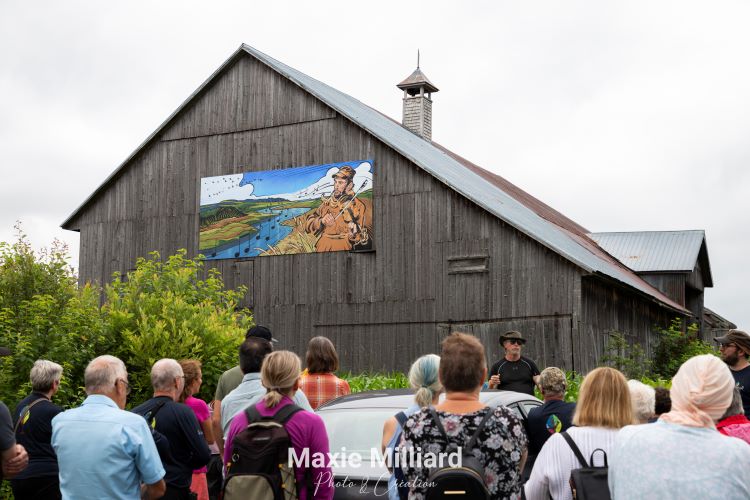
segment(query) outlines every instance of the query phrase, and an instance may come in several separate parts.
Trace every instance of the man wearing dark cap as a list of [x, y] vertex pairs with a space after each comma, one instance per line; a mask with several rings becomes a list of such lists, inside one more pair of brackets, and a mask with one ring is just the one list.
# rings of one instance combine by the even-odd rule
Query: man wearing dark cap
[[539, 381], [540, 371], [533, 361], [521, 355], [522, 346], [526, 341], [519, 331], [509, 331], [500, 336], [500, 341], [505, 352], [504, 358], [495, 363], [490, 370], [489, 388], [514, 391], [534, 395], [534, 387]]
[[343, 165], [333, 176], [334, 189], [330, 197], [323, 197], [320, 206], [307, 216], [305, 224], [306, 231], [319, 236], [315, 247], [317, 252], [350, 250], [356, 245], [365, 246], [369, 241], [371, 228], [371, 217], [368, 205], [357, 197], [354, 188], [355, 171], [351, 166]]
[[[242, 382], [243, 374], [239, 364], [222, 373], [218, 382], [213, 402], [210, 404], [213, 410], [212, 417], [214, 436], [221, 436], [221, 401]], [[272, 343], [279, 342], [272, 335], [271, 331], [265, 326], [256, 325], [250, 328], [246, 333], [245, 339], [253, 337], [260, 338]], [[217, 439], [217, 444], [219, 444], [220, 451], [219, 455], [223, 455], [223, 441]]]
[[743, 331], [737, 330], [730, 330], [723, 336], [714, 338], [719, 345], [722, 360], [728, 365], [740, 392], [745, 415], [750, 415], [750, 363], [747, 358], [750, 354], [750, 335]]

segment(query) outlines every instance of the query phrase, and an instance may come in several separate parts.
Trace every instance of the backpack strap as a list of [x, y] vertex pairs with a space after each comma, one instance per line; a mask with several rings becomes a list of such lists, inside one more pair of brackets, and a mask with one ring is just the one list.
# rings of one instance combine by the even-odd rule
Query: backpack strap
[[247, 407], [244, 411], [248, 421], [248, 424], [262, 420], [263, 416], [258, 411], [254, 404]]
[[571, 448], [582, 467], [588, 468], [589, 466], [582, 454], [580, 450], [575, 443], [572, 438], [566, 431], [561, 433], [562, 437], [565, 439], [569, 446]]
[[431, 405], [428, 409], [429, 413], [435, 422], [438, 430], [443, 438], [447, 444], [450, 444], [447, 435], [438, 415], [437, 414], [434, 408]]
[[14, 430], [14, 433], [17, 433], [20, 426], [23, 422], [24, 418], [29, 414], [32, 407], [39, 403], [43, 401], [50, 401], [45, 397], [41, 397], [30, 404], [25, 407], [24, 410], [17, 420]]
[[[488, 410], [474, 433], [465, 447], [466, 450], [471, 450], [475, 445], [479, 435], [482, 432], [489, 417], [493, 412], [492, 408], [488, 408]], [[436, 424], [436, 426], [441, 435], [448, 445], [451, 444], [438, 415], [433, 407], [429, 407], [429, 412]]]
[[286, 406], [274, 414], [272, 418], [274, 421], [283, 425], [295, 414], [304, 409], [292, 403]]
[[155, 419], [156, 415], [164, 406], [169, 400], [165, 400], [159, 401], [152, 410], [149, 411], [145, 416], [150, 428], [155, 430]]
[[483, 430], [490, 416], [495, 411], [491, 408], [488, 408], [488, 410], [477, 428], [475, 432], [466, 446], [466, 450], [472, 450], [474, 447], [478, 439], [479, 435]]
[[254, 422], [258, 422], [262, 420], [272, 420], [283, 425], [296, 413], [304, 409], [295, 404], [291, 404], [286, 406], [273, 415], [265, 417], [260, 414], [255, 405], [248, 406], [244, 411], [249, 424]]
[[603, 456], [604, 466], [604, 467], [608, 468], [608, 464], [607, 455], [606, 451], [601, 448], [597, 448], [591, 452], [590, 461], [592, 467], [595, 467], [594, 462], [594, 456], [597, 451], [601, 452]]
[[408, 418], [405, 413], [404, 411], [401, 411], [394, 415], [400, 427], [403, 429], [403, 427]]

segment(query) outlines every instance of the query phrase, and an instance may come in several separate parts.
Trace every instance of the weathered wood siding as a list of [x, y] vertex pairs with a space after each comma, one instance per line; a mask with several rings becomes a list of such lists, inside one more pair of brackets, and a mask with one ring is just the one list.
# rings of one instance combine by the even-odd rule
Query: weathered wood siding
[[678, 314], [636, 294], [611, 285], [596, 277], [584, 276], [582, 280], [582, 304], [580, 338], [573, 346], [574, 364], [578, 371], [585, 372], [597, 366], [597, 360], [603, 355], [610, 333], [622, 333], [629, 342], [640, 344], [650, 358], [656, 339], [654, 332], [655, 326], [666, 327]]
[[639, 276], [647, 282], [662, 292], [667, 296], [679, 304], [685, 307], [686, 301], [686, 285], [687, 273], [640, 273]]
[[[472, 332], [484, 339], [490, 361], [500, 357], [499, 333], [516, 328], [530, 337], [526, 352], [542, 366], [589, 366], [597, 350], [579, 345], [580, 325], [585, 324], [586, 342], [600, 343], [602, 328], [643, 327], [644, 319], [620, 324], [622, 311], [632, 306], [649, 315], [653, 312], [633, 298], [622, 298], [608, 286], [588, 287], [589, 301], [581, 300], [581, 270], [443, 185], [383, 143], [247, 55], [230, 67], [187, 108], [106, 187], [68, 227], [81, 229], [80, 280], [108, 282], [112, 272], [132, 269], [136, 258], [156, 249], [165, 256], [185, 247], [194, 256], [198, 248], [200, 177], [360, 159], [374, 159], [374, 203], [375, 251], [371, 253], [334, 253], [260, 257], [250, 260], [210, 261], [221, 271], [228, 286], [248, 285], [246, 304], [253, 309], [257, 322], [269, 326], [287, 347], [303, 354], [307, 340], [315, 335], [327, 335], [339, 346], [343, 369], [405, 369], [416, 356], [438, 350], [439, 340], [452, 330]], [[617, 313], [596, 313], [598, 295], [610, 296]]]

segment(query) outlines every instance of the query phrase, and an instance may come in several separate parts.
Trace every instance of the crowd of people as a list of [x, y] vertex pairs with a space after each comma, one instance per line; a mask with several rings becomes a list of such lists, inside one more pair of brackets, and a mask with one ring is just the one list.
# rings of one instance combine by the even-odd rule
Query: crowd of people
[[[750, 422], [747, 418], [750, 387], [750, 335], [735, 329], [716, 340], [722, 356], [702, 355], [686, 360], [674, 377], [670, 388], [652, 388], [609, 367], [594, 368], [582, 381], [576, 402], [566, 402], [567, 378], [557, 366], [539, 370], [534, 362], [521, 354], [526, 340], [519, 331], [506, 332], [500, 338], [505, 357], [488, 367], [484, 345], [475, 336], [453, 332], [442, 341], [440, 353], [421, 356], [412, 365], [407, 376], [414, 393], [414, 403], [384, 422], [380, 449], [389, 459], [389, 499], [422, 499], [445, 484], [460, 484], [471, 498], [573, 499], [575, 488], [588, 488], [573, 471], [592, 470], [606, 494], [615, 499], [672, 498], [750, 499], [750, 476], [741, 471], [750, 463]], [[340, 365], [334, 344], [323, 336], [309, 340], [304, 372], [300, 358], [291, 351], [273, 349], [277, 342], [267, 327], [251, 327], [238, 350], [238, 364], [222, 373], [211, 404], [196, 397], [202, 385], [201, 360], [158, 359], [151, 368], [152, 397], [126, 412], [130, 388], [126, 366], [120, 359], [104, 354], [87, 365], [84, 376], [86, 397], [81, 406], [64, 411], [53, 402], [63, 376], [63, 366], [48, 360], [36, 360], [30, 372], [32, 392], [11, 411], [0, 402], [0, 447], [3, 478], [10, 480], [15, 499], [163, 498], [172, 499], [260, 498], [287, 492], [300, 499], [332, 499], [334, 492], [330, 462], [295, 460], [287, 457], [328, 456], [331, 451], [324, 422], [314, 411], [327, 402], [350, 393], [349, 384], [335, 375]], [[479, 396], [487, 388], [534, 394], [537, 387], [544, 401], [524, 418], [505, 406], [487, 406]], [[458, 452], [464, 463], [459, 474], [455, 467], [426, 466], [405, 457], [442, 452]], [[0, 347], [0, 355], [11, 355], [10, 350]]]

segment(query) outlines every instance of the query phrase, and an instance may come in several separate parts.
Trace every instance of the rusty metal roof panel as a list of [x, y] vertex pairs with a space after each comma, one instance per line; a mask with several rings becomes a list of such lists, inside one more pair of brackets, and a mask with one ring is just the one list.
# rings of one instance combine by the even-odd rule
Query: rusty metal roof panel
[[695, 269], [701, 248], [705, 240], [705, 233], [701, 230], [690, 230], [688, 231], [656, 231], [634, 232], [613, 232], [593, 233], [589, 236], [604, 249], [633, 271], [640, 272], [691, 272]]

